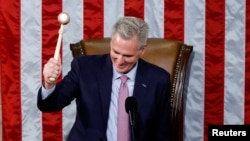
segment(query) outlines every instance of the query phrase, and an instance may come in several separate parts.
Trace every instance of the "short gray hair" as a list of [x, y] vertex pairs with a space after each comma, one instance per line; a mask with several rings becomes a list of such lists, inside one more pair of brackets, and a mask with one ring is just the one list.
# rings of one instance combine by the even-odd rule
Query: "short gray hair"
[[139, 48], [140, 48], [145, 45], [146, 45], [147, 41], [149, 28], [147, 23], [141, 19], [139, 18], [134, 17], [130, 17], [126, 16], [128, 17], [123, 17], [118, 20], [113, 26], [112, 31], [112, 37], [117, 33], [124, 39], [131, 39], [135, 36], [137, 36], [139, 41]]

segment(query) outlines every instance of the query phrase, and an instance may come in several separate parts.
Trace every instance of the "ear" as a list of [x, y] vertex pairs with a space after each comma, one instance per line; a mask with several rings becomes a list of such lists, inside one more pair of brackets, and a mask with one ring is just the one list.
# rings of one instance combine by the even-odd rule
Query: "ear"
[[144, 53], [147, 47], [147, 44], [145, 45], [141, 48], [141, 52], [140, 56], [142, 56]]

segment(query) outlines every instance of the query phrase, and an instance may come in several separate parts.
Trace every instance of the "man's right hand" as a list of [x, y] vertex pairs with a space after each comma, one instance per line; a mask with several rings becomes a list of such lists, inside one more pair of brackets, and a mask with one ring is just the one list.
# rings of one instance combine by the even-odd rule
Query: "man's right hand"
[[[53, 58], [50, 58], [46, 64], [44, 66], [43, 73], [44, 81], [44, 85], [45, 89], [49, 89], [55, 86], [58, 78], [60, 76], [62, 69], [61, 61], [60, 56], [58, 60], [57, 60]], [[51, 78], [55, 80], [53, 82], [51, 79]]]

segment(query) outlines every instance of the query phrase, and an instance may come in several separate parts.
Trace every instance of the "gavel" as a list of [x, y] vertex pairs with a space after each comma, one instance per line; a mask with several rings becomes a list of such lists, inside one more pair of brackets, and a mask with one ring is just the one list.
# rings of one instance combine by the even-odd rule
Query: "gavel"
[[[68, 24], [70, 20], [70, 18], [68, 14], [64, 12], [63, 12], [59, 14], [58, 17], [58, 22], [61, 24], [60, 27], [58, 34], [58, 38], [54, 54], [54, 57], [53, 58], [57, 60], [59, 59], [60, 48], [61, 48], [62, 37], [64, 30], [64, 25]], [[55, 81], [55, 78], [51, 77], [48, 79], [51, 81]]]

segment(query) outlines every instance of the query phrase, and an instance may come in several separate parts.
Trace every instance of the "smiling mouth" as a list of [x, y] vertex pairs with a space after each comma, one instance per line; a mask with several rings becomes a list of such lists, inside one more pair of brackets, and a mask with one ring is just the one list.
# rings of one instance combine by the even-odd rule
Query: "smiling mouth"
[[125, 65], [118, 65], [118, 68], [122, 69], [125, 68]]

